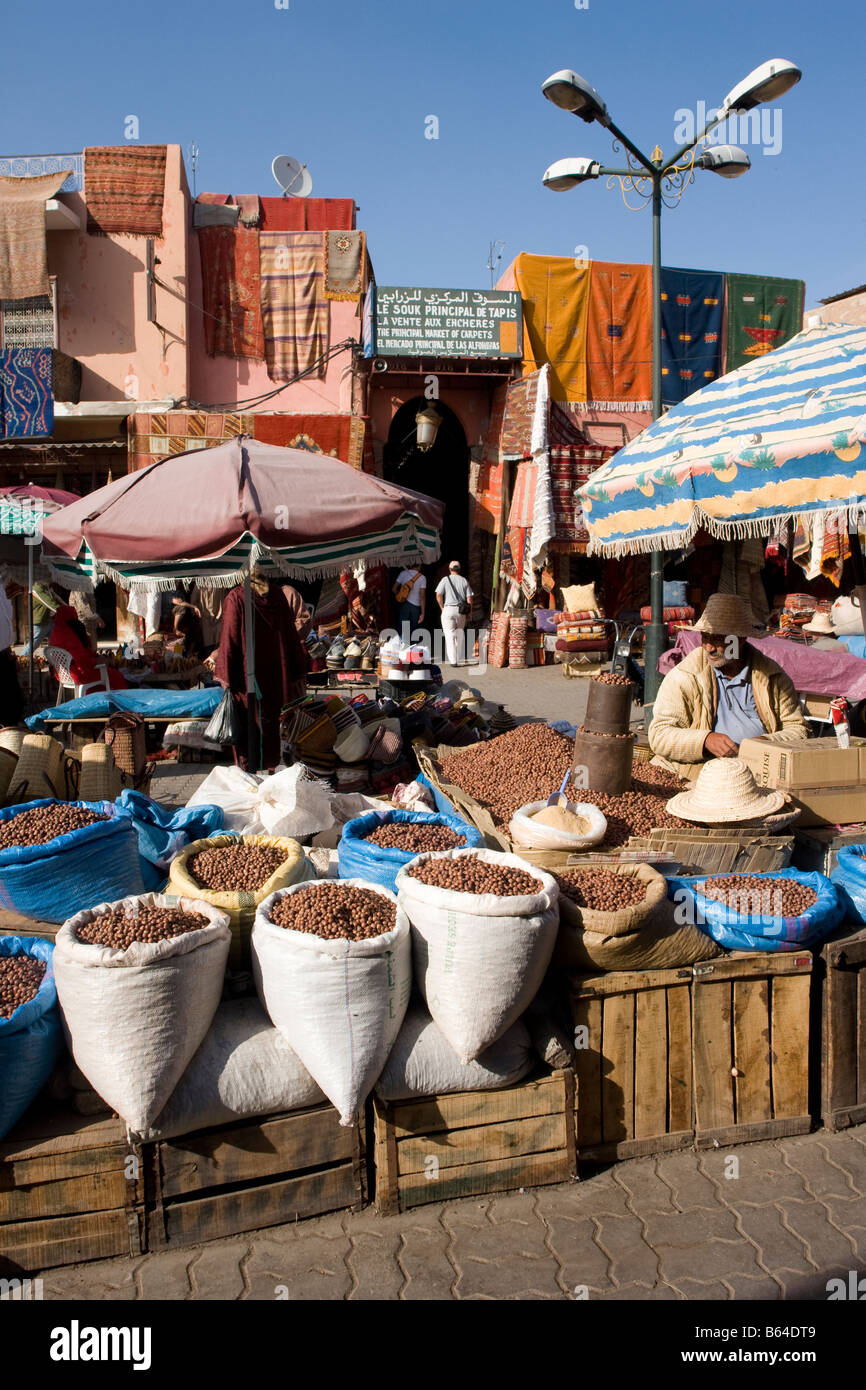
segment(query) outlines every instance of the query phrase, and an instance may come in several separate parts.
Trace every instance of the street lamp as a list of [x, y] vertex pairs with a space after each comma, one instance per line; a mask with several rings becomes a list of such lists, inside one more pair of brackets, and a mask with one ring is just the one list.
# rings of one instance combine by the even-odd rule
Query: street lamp
[[421, 451], [426, 452], [433, 448], [442, 418], [440, 413], [432, 404], [417, 413], [415, 418], [416, 424], [416, 447]]
[[[801, 70], [788, 60], [774, 59], [758, 67], [729, 92], [722, 105], [695, 137], [666, 158], [658, 147], [649, 158], [615, 125], [600, 94], [573, 70], [559, 70], [542, 84], [543, 95], [560, 109], [571, 113], [588, 123], [597, 122], [607, 128], [632, 158], [626, 168], [609, 168], [588, 157], [572, 157], [554, 162], [543, 175], [544, 185], [559, 193], [603, 176], [619, 180], [624, 192], [627, 187], [652, 204], [653, 361], [652, 366], [652, 418], [661, 416], [661, 258], [660, 229], [663, 187], [679, 198], [693, 178], [695, 168], [706, 169], [728, 179], [739, 177], [751, 167], [747, 152], [734, 145], [710, 146], [696, 156], [695, 151], [711, 130], [733, 114], [748, 111], [761, 103], [781, 96], [800, 80]], [[659, 685], [658, 661], [664, 649], [663, 602], [663, 549], [651, 551], [650, 586], [651, 620], [647, 627], [645, 650], [645, 705], [650, 713]], [[650, 184], [650, 194], [644, 194], [643, 183]]]

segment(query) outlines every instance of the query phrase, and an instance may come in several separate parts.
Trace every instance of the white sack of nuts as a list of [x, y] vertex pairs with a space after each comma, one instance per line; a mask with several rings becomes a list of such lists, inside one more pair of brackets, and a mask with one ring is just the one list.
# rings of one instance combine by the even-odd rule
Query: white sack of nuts
[[142, 1138], [150, 1141], [185, 1134], [248, 1117], [279, 1114], [325, 1103], [326, 1098], [281, 1033], [273, 1025], [256, 997], [245, 997], [221, 1002], [206, 1036], [157, 1120]]
[[[559, 920], [559, 890], [555, 878], [516, 856], [486, 850], [460, 849], [437, 854], [423, 854], [401, 868], [397, 876], [398, 900], [411, 922], [414, 974], [432, 1016], [463, 1064], [475, 1059], [503, 1035], [528, 1006], [539, 989], [556, 943]], [[465, 891], [460, 880], [469, 881], [471, 865], [461, 869], [461, 862], [475, 860], [492, 867], [494, 891]], [[425, 882], [417, 877], [418, 872], [436, 874], [440, 883]]]
[[[251, 941], [253, 976], [265, 1010], [339, 1113], [342, 1125], [351, 1125], [379, 1076], [399, 1032], [411, 994], [412, 972], [409, 923], [394, 894], [382, 887], [356, 879], [295, 885], [271, 895], [258, 906]], [[303, 912], [300, 929], [278, 923]], [[383, 899], [379, 909], [370, 894]]]
[[[146, 894], [88, 908], [66, 921], [56, 935], [53, 961], [60, 1008], [74, 1061], [94, 1089], [125, 1122], [130, 1135], [142, 1135], [160, 1114], [210, 1027], [220, 1000], [231, 939], [227, 914], [202, 901]], [[179, 934], [162, 934], [173, 930], [161, 913], [197, 915], [194, 929], [181, 925]], [[104, 944], [109, 936], [129, 944]], [[151, 939], [135, 939], [139, 933]]]
[[423, 1096], [498, 1089], [516, 1084], [534, 1067], [535, 1055], [531, 1039], [524, 1022], [517, 1020], [499, 1040], [474, 1061], [462, 1064], [454, 1050], [421, 1003], [415, 1002], [408, 1010], [401, 1030], [375, 1088], [378, 1096], [387, 1101]]

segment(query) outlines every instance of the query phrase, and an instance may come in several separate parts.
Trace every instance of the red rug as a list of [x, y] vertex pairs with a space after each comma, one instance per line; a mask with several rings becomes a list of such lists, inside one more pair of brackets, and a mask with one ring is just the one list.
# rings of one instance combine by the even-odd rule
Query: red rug
[[260, 272], [258, 230], [252, 229], [214, 226], [199, 228], [197, 234], [201, 259], [205, 340], [207, 354], [257, 360], [264, 359], [264, 336], [260, 300]]
[[166, 146], [122, 146], [118, 147], [92, 147], [85, 149], [85, 195], [87, 206], [87, 231], [91, 234], [113, 234], [161, 237], [166, 161]]

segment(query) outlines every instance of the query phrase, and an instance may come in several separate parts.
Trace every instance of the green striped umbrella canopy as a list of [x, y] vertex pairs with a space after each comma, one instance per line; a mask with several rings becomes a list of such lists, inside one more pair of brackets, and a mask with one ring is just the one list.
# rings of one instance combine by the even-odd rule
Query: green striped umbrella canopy
[[274, 576], [313, 578], [337, 573], [360, 560], [392, 566], [423, 565], [438, 559], [444, 506], [436, 500], [363, 473], [332, 457], [270, 446], [243, 436], [212, 448], [169, 457], [115, 482], [44, 520], [43, 551], [61, 583], [71, 588], [109, 578], [127, 588], [138, 584], [169, 588], [180, 579], [216, 587], [232, 587], [254, 566]]

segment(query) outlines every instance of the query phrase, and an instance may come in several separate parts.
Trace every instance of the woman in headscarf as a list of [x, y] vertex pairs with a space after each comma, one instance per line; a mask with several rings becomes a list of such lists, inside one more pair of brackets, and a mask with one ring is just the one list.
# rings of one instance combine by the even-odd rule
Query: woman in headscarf
[[[280, 714], [284, 705], [303, 696], [306, 690], [306, 657], [298, 636], [293, 617], [279, 583], [273, 583], [254, 569], [251, 575], [255, 675], [259, 696], [255, 702], [257, 728], [260, 740], [262, 767], [272, 771], [281, 758]], [[248, 764], [248, 713], [246, 650], [246, 632], [243, 584], [228, 592], [223, 607], [221, 640], [215, 664], [216, 680], [234, 695], [241, 731], [234, 753], [235, 763], [246, 771]]]

